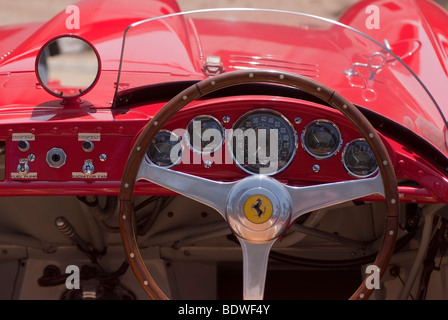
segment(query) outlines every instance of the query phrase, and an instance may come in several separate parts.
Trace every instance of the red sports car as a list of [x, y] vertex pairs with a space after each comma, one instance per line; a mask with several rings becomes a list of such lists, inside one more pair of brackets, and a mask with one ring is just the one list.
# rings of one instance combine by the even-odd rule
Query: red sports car
[[[319, 300], [323, 299], [418, 300], [448, 298], [447, 258], [448, 146], [448, 14], [439, 4], [428, 0], [368, 0], [356, 2], [335, 21], [307, 12], [246, 8], [220, 8], [182, 11], [174, 0], [84, 0], [70, 6], [46, 23], [0, 26], [0, 299], [40, 299], [189, 299], [292, 299]], [[203, 309], [187, 310], [187, 306], [180, 313], [201, 313]]]

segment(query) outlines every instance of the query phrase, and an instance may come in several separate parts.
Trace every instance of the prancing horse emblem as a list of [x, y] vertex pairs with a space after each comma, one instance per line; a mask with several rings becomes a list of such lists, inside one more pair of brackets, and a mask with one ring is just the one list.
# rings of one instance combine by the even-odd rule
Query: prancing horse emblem
[[251, 222], [256, 224], [260, 224], [264, 223], [270, 219], [273, 213], [273, 206], [271, 200], [267, 197], [261, 194], [256, 194], [251, 196], [245, 201], [244, 208], [244, 213], [246, 218]]
[[266, 207], [265, 205], [264, 210], [261, 209], [262, 201], [260, 198], [257, 198], [256, 203], [251, 206], [251, 208], [255, 210], [257, 213], [258, 218], [260, 218], [266, 211]]

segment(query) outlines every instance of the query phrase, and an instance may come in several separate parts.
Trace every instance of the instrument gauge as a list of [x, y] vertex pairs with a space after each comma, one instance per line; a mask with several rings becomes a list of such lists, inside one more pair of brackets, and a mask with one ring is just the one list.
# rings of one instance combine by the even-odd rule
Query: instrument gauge
[[215, 118], [211, 116], [206, 115], [202, 115], [194, 118], [187, 126], [187, 133], [185, 136], [188, 146], [194, 151], [199, 153], [208, 154], [212, 153], [219, 149], [223, 144], [225, 135], [225, 131], [221, 123]]
[[260, 174], [273, 175], [285, 169], [291, 162], [296, 152], [297, 144], [297, 134], [289, 121], [284, 116], [277, 112], [270, 110], [257, 110], [243, 115], [235, 122], [229, 144], [233, 158], [237, 166], [246, 172], [253, 174]]
[[183, 151], [181, 138], [172, 132], [167, 130], [160, 130], [156, 135], [150, 145], [146, 153], [147, 159], [153, 164], [160, 166], [169, 168], [179, 163], [182, 157], [182, 151]]
[[337, 126], [333, 122], [326, 120], [315, 120], [306, 126], [301, 137], [303, 147], [310, 155], [317, 159], [326, 159], [331, 157], [338, 152], [342, 145], [342, 141], [341, 134]]
[[342, 160], [343, 164], [346, 169], [352, 176], [360, 178], [364, 178], [372, 175], [378, 170], [378, 166], [376, 160], [370, 147], [366, 141], [363, 138], [354, 140], [347, 144], [343, 151]]

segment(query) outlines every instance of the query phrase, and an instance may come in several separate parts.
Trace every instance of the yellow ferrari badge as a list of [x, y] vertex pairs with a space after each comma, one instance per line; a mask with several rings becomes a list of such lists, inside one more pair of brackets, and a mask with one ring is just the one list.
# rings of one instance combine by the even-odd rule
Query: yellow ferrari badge
[[267, 196], [260, 195], [257, 194], [249, 197], [246, 201], [244, 205], [244, 212], [247, 219], [253, 223], [260, 224], [265, 222], [269, 220], [272, 215], [273, 209], [272, 203]]

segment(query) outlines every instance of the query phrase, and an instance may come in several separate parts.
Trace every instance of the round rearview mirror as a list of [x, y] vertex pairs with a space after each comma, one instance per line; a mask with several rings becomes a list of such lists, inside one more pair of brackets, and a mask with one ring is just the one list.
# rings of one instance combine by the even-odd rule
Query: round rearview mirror
[[37, 56], [36, 63], [36, 72], [39, 82], [46, 91], [55, 96], [65, 99], [77, 98], [83, 95], [92, 89], [98, 79], [100, 71], [100, 59], [97, 51], [92, 44], [81, 38], [73, 35], [65, 35], [53, 39], [46, 43], [40, 50]]

